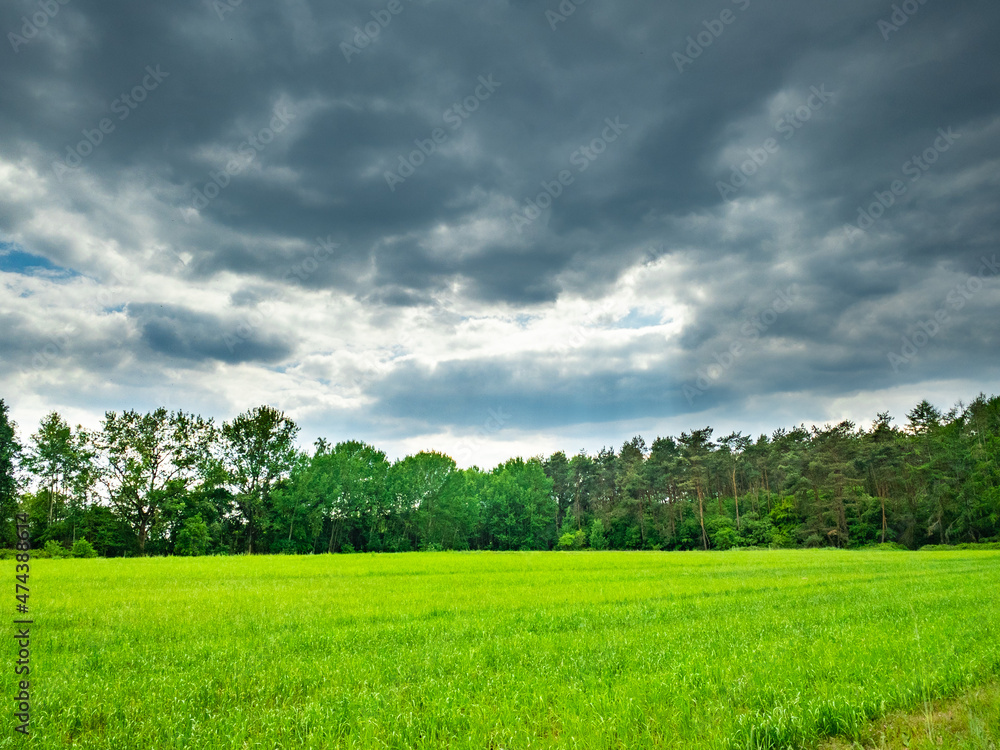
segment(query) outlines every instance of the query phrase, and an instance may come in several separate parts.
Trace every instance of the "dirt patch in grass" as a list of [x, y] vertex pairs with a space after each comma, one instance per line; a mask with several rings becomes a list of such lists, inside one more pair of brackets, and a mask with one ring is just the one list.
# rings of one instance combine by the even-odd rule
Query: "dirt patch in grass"
[[820, 745], [821, 750], [847, 750], [866, 749], [891, 750], [906, 748], [912, 750], [947, 748], [958, 750], [1000, 750], [1000, 683], [973, 690], [957, 699], [933, 702], [922, 711], [894, 713], [870, 726], [860, 743], [837, 738]]

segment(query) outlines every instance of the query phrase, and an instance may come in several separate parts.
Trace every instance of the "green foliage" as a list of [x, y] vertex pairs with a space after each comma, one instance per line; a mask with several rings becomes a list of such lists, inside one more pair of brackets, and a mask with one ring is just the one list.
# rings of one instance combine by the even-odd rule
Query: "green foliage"
[[808, 548], [814, 548], [818, 547], [822, 545], [823, 541], [822, 537], [815, 533], [813, 533], [804, 540], [803, 545]]
[[96, 447], [107, 465], [104, 475], [112, 507], [134, 532], [139, 553], [144, 554], [147, 542], [161, 531], [160, 526], [169, 509], [208, 469], [215, 429], [211, 421], [179, 411], [172, 412], [159, 408], [144, 415], [134, 411], [106, 413], [100, 434], [95, 438]]
[[56, 539], [66, 542], [72, 539], [78, 526], [86, 522], [87, 507], [98, 478], [98, 471], [95, 461], [96, 455], [91, 436], [79, 427], [74, 432], [58, 413], [52, 412], [43, 419], [24, 456], [23, 466], [35, 476], [38, 486], [37, 492], [26, 494], [22, 500], [22, 510], [28, 511], [30, 528], [42, 530], [37, 536], [41, 539]]
[[65, 547], [84, 536], [102, 556], [175, 555], [258, 552], [305, 554], [342, 551], [395, 552], [418, 550], [540, 550], [581, 547], [642, 550], [822, 547], [857, 549], [896, 544], [914, 550], [930, 544], [952, 547], [996, 542], [1000, 532], [1000, 397], [981, 396], [945, 413], [924, 401], [909, 413], [906, 429], [897, 428], [888, 413], [880, 413], [867, 431], [847, 422], [807, 429], [804, 425], [751, 439], [738, 431], [714, 440], [710, 426], [647, 443], [640, 435], [593, 455], [554, 453], [549, 458], [512, 459], [490, 470], [459, 469], [449, 456], [427, 451], [391, 463], [378, 448], [359, 441], [318, 442], [310, 453], [295, 448], [298, 427], [279, 410], [265, 405], [248, 411], [219, 428], [199, 416], [159, 409], [146, 414], [109, 412], [97, 433], [71, 428], [56, 412], [47, 415], [22, 451], [5, 405], [0, 400], [0, 544], [13, 545], [11, 520], [17, 510], [27, 514], [31, 545], [36, 549], [53, 540]]
[[21, 447], [16, 435], [16, 424], [9, 418], [9, 409], [4, 400], [0, 398], [0, 546], [12, 546], [16, 543], [14, 517], [17, 512], [17, 503], [19, 484], [16, 472], [18, 459], [21, 453]]
[[57, 559], [69, 557], [70, 553], [67, 549], [57, 542], [52, 539], [45, 543], [43, 549], [44, 553], [50, 558]]
[[642, 533], [641, 528], [637, 525], [631, 525], [626, 529], [624, 545], [625, 549], [636, 550], [642, 548]]
[[571, 514], [567, 514], [564, 518], [559, 533], [560, 539], [566, 535], [572, 536], [578, 529], [576, 518]]
[[297, 456], [293, 441], [300, 428], [280, 411], [264, 404], [241, 414], [221, 427], [222, 462], [219, 474], [232, 489], [234, 498], [245, 520], [246, 552], [255, 552], [254, 539], [262, 535], [267, 524], [266, 516], [272, 500], [271, 494], [281, 478], [291, 471]]
[[209, 529], [201, 515], [194, 515], [186, 520], [183, 526], [177, 533], [175, 545], [175, 554], [182, 556], [200, 556], [206, 554], [210, 543]]
[[725, 551], [733, 548], [737, 546], [738, 538], [734, 528], [719, 528], [710, 536], [712, 548]]
[[580, 550], [585, 548], [587, 543], [587, 535], [583, 530], [563, 534], [559, 539], [557, 548], [564, 551], [573, 550]]
[[467, 488], [465, 474], [458, 471], [452, 459], [439, 453], [425, 452], [403, 459], [387, 469], [387, 481], [390, 505], [397, 523], [387, 527], [387, 545], [390, 549], [411, 548], [418, 535], [426, 547], [432, 543], [442, 549], [467, 549], [475, 530], [475, 505]]
[[991, 551], [1000, 550], [1000, 543], [994, 542], [987, 542], [985, 543], [962, 543], [954, 545], [944, 545], [932, 544], [920, 546], [920, 551], [959, 551], [978, 550]]
[[603, 522], [599, 519], [595, 519], [592, 525], [589, 540], [591, 548], [595, 550], [606, 550], [608, 543], [604, 528]]
[[550, 549], [555, 539], [554, 521], [556, 514], [556, 503], [552, 496], [553, 481], [546, 476], [540, 461], [533, 459], [526, 462], [520, 459], [513, 459], [493, 470], [485, 481], [480, 493], [481, 513], [481, 539], [485, 548], [499, 550], [537, 550]]
[[775, 529], [770, 517], [757, 518], [751, 515], [743, 518], [741, 528], [738, 532], [738, 546], [743, 547], [759, 547], [766, 548], [772, 545], [774, 541]]
[[715, 517], [710, 519], [710, 523], [706, 523], [706, 527], [709, 531], [710, 540], [713, 548], [720, 550], [729, 550], [736, 546], [738, 541], [738, 536], [735, 528], [735, 524], [728, 518], [721, 518]]
[[85, 539], [78, 539], [72, 546], [69, 556], [76, 558], [96, 558], [98, 554], [91, 544]]

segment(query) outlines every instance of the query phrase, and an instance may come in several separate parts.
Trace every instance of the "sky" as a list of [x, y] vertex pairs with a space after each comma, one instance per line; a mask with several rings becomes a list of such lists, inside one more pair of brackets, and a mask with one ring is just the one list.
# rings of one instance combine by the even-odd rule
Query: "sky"
[[396, 458], [422, 450], [443, 450], [463, 465], [491, 466], [509, 457], [572, 453], [713, 425], [718, 435], [852, 420], [863, 426], [886, 409], [903, 425], [906, 411], [925, 398], [942, 408], [1000, 391], [1000, 44], [1000, 7], [995, 0], [805, 3], [788, 0], [649, 1], [403, 0], [186, 0], [155, 4], [106, 0], [11, 0], [0, 6], [0, 389], [25, 438], [49, 410], [92, 428], [107, 410], [171, 408], [225, 419], [267, 402], [302, 425], [301, 441], [364, 439]]

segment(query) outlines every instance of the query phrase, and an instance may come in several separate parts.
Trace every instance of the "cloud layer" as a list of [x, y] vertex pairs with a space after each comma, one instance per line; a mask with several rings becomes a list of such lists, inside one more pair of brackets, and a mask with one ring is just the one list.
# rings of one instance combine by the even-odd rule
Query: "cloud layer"
[[328, 4], [296, 0], [267, 4], [199, 0], [155, 9], [114, 1], [18, 2], [0, 8], [7, 44], [0, 76], [0, 387], [26, 432], [51, 407], [92, 423], [104, 410], [167, 404], [224, 417], [265, 401], [286, 409], [306, 426], [305, 435], [372, 440], [396, 452], [439, 446], [485, 464], [508, 453], [599, 447], [642, 430], [667, 432], [710, 423], [768, 430], [791, 421], [874, 417], [873, 408], [901, 408], [924, 396], [942, 403], [998, 388], [1000, 188], [1000, 8], [988, 1], [881, 4], [850, 0], [817, 9], [790, 0], [619, 4], [595, 0], [534, 3], [401, 0]]

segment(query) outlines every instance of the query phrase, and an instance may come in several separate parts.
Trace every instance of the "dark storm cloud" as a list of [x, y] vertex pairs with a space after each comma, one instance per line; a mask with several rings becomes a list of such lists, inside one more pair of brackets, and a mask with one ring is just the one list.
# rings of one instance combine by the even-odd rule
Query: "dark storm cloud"
[[[650, 407], [670, 414], [685, 409], [679, 383], [663, 372], [642, 374], [605, 368], [597, 372], [560, 376], [547, 358], [517, 357], [483, 361], [442, 363], [432, 371], [411, 365], [403, 366], [370, 390], [378, 399], [375, 415], [410, 420], [426, 429], [443, 422], [464, 427], [476, 426], [487, 408], [514, 410], [519, 429], [536, 429], [580, 423], [635, 419], [649, 415]], [[539, 382], [546, 382], [546, 388], [538, 388]]]
[[227, 321], [216, 316], [192, 311], [181, 307], [145, 304], [130, 304], [127, 308], [128, 315], [135, 323], [142, 343], [153, 352], [170, 360], [214, 360], [229, 363], [253, 362], [270, 363], [280, 361], [293, 352], [286, 339], [268, 335], [257, 329], [253, 322], [234, 319]]
[[[951, 281], [934, 284], [939, 273], [971, 274], [998, 249], [1000, 184], [983, 170], [999, 158], [1000, 7], [989, 0], [907, 2], [906, 23], [889, 29], [895, 5], [858, 0], [822, 5], [755, 0], [623, 4], [590, 0], [563, 17], [559, 3], [404, 1], [385, 23], [384, 2], [187, 3], [149, 6], [120, 1], [70, 0], [26, 43], [9, 39], [0, 71], [0, 152], [51, 177], [67, 209], [88, 212], [126, 254], [140, 255], [143, 228], [122, 226], [93, 208], [80, 185], [86, 175], [114, 197], [130, 186], [125, 174], [147, 174], [170, 222], [157, 241], [191, 257], [170, 269], [178, 285], [236, 274], [247, 286], [231, 298], [236, 309], [266, 297], [255, 285], [268, 282], [351, 295], [373, 308], [433, 308], [440, 292], [457, 283], [471, 302], [534, 309], [570, 292], [597, 298], [626, 272], [653, 258], [685, 260], [682, 284], [671, 294], [694, 311], [686, 328], [651, 373], [589, 371], [569, 380], [553, 376], [556, 354], [529, 369], [503, 358], [397, 373], [374, 393], [384, 413], [460, 423], [479, 390], [523, 404], [539, 425], [693, 409], [679, 391], [741, 336], [742, 325], [768, 308], [775, 292], [796, 283], [803, 296], [704, 395], [697, 408], [766, 393], [809, 390], [833, 394], [943, 377], [958, 359], [972, 376], [993, 377], [997, 324], [989, 289], [970, 301], [905, 368], [889, 368], [887, 358], [918, 323], [946, 303]], [[222, 340], [230, 320], [176, 307], [133, 304], [127, 308], [143, 346], [160, 356], [187, 362], [278, 362], [294, 353], [287, 340], [256, 331], [233, 348]], [[0, 208], [0, 232], [20, 237], [39, 209], [27, 199]], [[0, 30], [18, 35], [38, 3], [18, 1], [0, 8]], [[309, 274], [294, 273], [320, 237], [338, 246]], [[42, 240], [24, 251], [68, 263], [67, 249]], [[458, 248], [444, 246], [436, 230], [469, 229]], [[544, 209], [519, 227], [533, 203]]]

